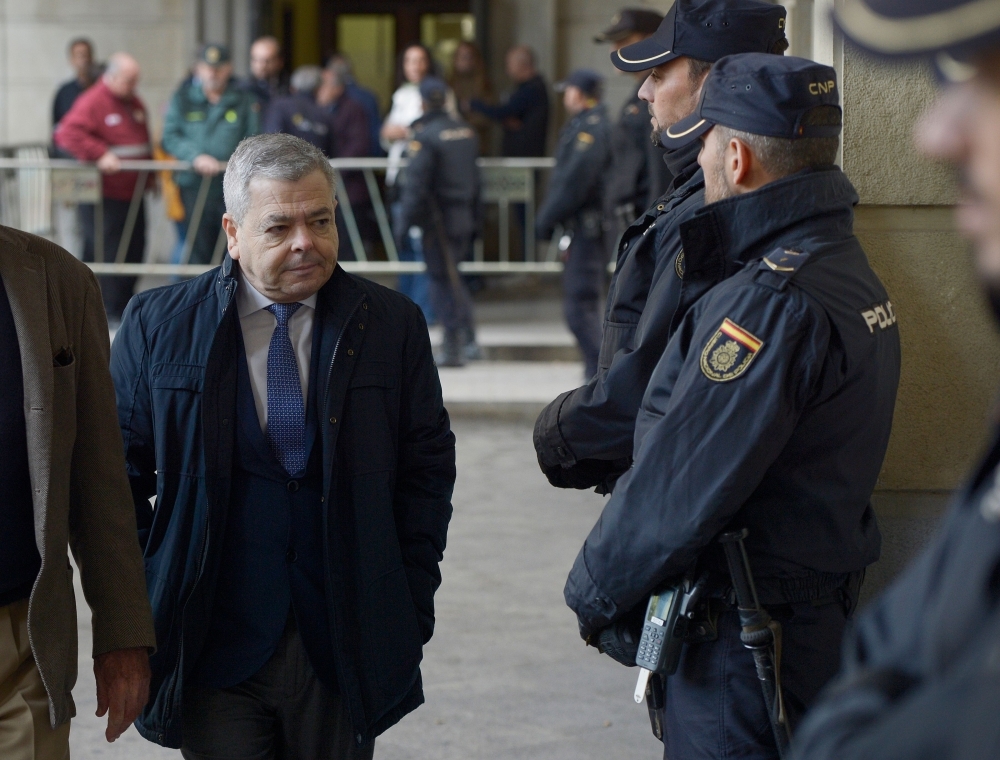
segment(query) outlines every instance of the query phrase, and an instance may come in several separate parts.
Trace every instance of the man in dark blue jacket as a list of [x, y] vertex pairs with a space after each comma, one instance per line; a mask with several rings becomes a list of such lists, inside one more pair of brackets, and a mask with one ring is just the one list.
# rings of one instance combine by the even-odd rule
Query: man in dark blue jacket
[[561, 131], [555, 153], [556, 164], [552, 172], [545, 200], [539, 209], [536, 224], [536, 237], [549, 240], [556, 225], [563, 225], [572, 240], [564, 252], [563, 307], [567, 324], [576, 339], [584, 359], [586, 379], [596, 375], [601, 342], [600, 302], [605, 280], [606, 254], [603, 243], [602, 177], [610, 161], [610, 126], [604, 106], [600, 102], [603, 79], [597, 73], [587, 69], [577, 69], [555, 87], [562, 92], [564, 105], [571, 118]]
[[777, 751], [753, 658], [743, 645], [724, 558], [716, 538], [722, 530], [749, 529], [747, 548], [760, 600], [782, 627], [778, 656], [787, 722], [792, 728], [836, 669], [841, 635], [856, 602], [861, 573], [879, 557], [880, 537], [870, 500], [888, 443], [899, 376], [899, 336], [891, 303], [852, 231], [856, 191], [834, 163], [841, 120], [834, 69], [802, 59], [748, 53], [719, 60], [707, 78], [699, 110], [664, 133], [677, 148], [702, 136], [707, 205], [680, 228], [684, 250], [694, 256], [741, 262], [744, 266], [690, 308], [653, 373], [636, 422], [635, 462], [622, 478], [581, 551], [565, 586], [566, 601], [577, 614], [583, 636], [591, 638], [635, 609], [644, 612], [648, 596], [666, 582], [687, 573], [706, 578], [712, 599], [696, 616], [675, 674], [665, 679], [663, 726], [664, 755], [674, 760], [708, 757], [777, 758]]
[[[666, 150], [665, 160], [674, 178], [671, 188], [626, 230], [619, 245], [618, 257], [607, 298], [598, 373], [586, 385], [557, 397], [540, 415], [535, 427], [534, 442], [540, 467], [554, 486], [567, 488], [594, 488], [606, 493], [631, 461], [636, 415], [652, 370], [685, 312], [710, 286], [736, 270], [731, 262], [699, 261], [683, 250], [678, 225], [703, 204], [703, 176], [697, 162], [698, 144], [682, 148]], [[680, 0], [670, 9], [655, 35], [612, 53], [612, 64], [626, 72], [652, 69], [638, 94], [649, 106], [654, 137], [658, 140], [662, 129], [688, 116], [696, 108], [702, 84], [712, 63], [726, 55], [747, 52], [781, 53], [789, 46], [784, 34], [785, 8], [758, 0]]]
[[305, 140], [319, 149], [328, 157], [334, 157], [336, 149], [330, 115], [326, 109], [317, 103], [316, 96], [321, 85], [323, 71], [319, 66], [299, 66], [293, 73], [290, 79], [291, 94], [272, 98], [262, 120], [262, 131], [266, 133], [281, 133], [290, 134]]
[[500, 122], [503, 130], [502, 153], [503, 157], [544, 157], [548, 126], [549, 108], [548, 93], [544, 79], [537, 71], [534, 53], [531, 48], [522, 45], [511, 48], [507, 53], [505, 60], [506, 72], [516, 86], [507, 101], [499, 105], [490, 105], [478, 100], [471, 101], [470, 105], [472, 109]]
[[401, 178], [401, 228], [405, 233], [415, 227], [420, 228], [431, 287], [432, 305], [444, 328], [443, 346], [436, 360], [439, 366], [464, 366], [468, 354], [477, 354], [472, 298], [457, 267], [471, 249], [475, 227], [479, 188], [479, 176], [476, 161], [479, 149], [477, 134], [468, 124], [450, 116], [444, 109], [449, 86], [438, 77], [427, 77], [419, 84], [425, 113], [411, 125], [414, 136], [407, 149], [409, 163]]
[[[1000, 756], [1000, 721], [996, 720], [1000, 696], [1000, 595], [1000, 439], [994, 412], [992, 444], [957, 497], [936, 538], [902, 576], [861, 615], [844, 645], [841, 673], [801, 726], [794, 755], [799, 760], [991, 760]], [[972, 243], [978, 279], [1000, 321], [1000, 156], [997, 152], [997, 136], [1000, 132], [1000, 17], [996, 3], [932, 0], [926, 2], [849, 0], [837, 8], [835, 19], [847, 37], [878, 56], [923, 56], [935, 63], [942, 88], [939, 99], [923, 118], [915, 142], [926, 156], [955, 165], [964, 179], [956, 223], [960, 233]], [[959, 297], [973, 299], [980, 295], [970, 290]]]
[[137, 723], [140, 734], [162, 745], [181, 748], [186, 758], [371, 758], [375, 737], [423, 702], [419, 666], [423, 644], [430, 640], [455, 474], [454, 445], [425, 325], [417, 306], [392, 291], [349, 275], [336, 265], [334, 175], [324, 155], [300, 138], [278, 134], [245, 139], [230, 159], [225, 176], [227, 257], [223, 266], [189, 282], [140, 294], [131, 301], [113, 346], [112, 371], [157, 634], [150, 702]]

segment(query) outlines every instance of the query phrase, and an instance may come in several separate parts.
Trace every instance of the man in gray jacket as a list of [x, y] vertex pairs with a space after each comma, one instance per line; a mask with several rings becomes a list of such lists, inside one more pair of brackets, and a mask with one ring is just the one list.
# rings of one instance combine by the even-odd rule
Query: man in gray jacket
[[134, 514], [109, 369], [108, 327], [97, 281], [88, 268], [60, 248], [42, 239], [0, 226], [0, 432], [0, 629], [0, 756], [5, 760], [61, 760], [69, 757], [69, 720], [76, 714], [71, 692], [77, 676], [77, 614], [67, 545], [71, 546], [81, 574], [85, 596], [93, 614], [93, 649], [99, 718], [108, 712], [107, 740], [112, 742], [127, 729], [147, 701], [149, 678], [148, 655], [155, 643]]

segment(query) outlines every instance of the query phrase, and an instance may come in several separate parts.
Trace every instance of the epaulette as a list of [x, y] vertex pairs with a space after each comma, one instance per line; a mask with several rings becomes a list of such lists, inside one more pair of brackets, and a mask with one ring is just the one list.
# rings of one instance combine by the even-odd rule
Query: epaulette
[[810, 254], [786, 249], [778, 248], [763, 257], [758, 267], [758, 273], [754, 280], [767, 284], [779, 290], [783, 290], [801, 268], [809, 260]]

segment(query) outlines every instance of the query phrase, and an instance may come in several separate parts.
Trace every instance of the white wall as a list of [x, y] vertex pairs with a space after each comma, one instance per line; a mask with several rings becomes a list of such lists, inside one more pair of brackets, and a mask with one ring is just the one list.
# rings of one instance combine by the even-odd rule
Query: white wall
[[142, 68], [140, 94], [149, 109], [154, 130], [159, 130], [167, 100], [184, 73], [192, 44], [185, 11], [191, 2], [184, 0], [10, 0], [0, 0], [0, 145], [44, 141], [48, 138], [52, 97], [59, 84], [72, 76], [65, 56], [67, 41], [76, 36], [86, 36], [94, 40], [99, 60], [118, 50], [126, 50], [137, 58]]

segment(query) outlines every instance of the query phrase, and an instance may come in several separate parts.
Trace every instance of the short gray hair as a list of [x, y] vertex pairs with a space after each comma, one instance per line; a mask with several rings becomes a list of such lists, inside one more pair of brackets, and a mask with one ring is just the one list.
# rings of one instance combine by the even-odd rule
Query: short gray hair
[[336, 198], [336, 176], [327, 158], [319, 149], [302, 139], [288, 134], [277, 133], [252, 136], [241, 141], [228, 161], [223, 180], [224, 198], [227, 211], [238, 225], [242, 224], [250, 207], [249, 185], [254, 178], [273, 179], [283, 181], [297, 181], [317, 171], [322, 172], [329, 184], [332, 199]]
[[[759, 135], [718, 125], [714, 128], [718, 130], [717, 148], [721, 156], [732, 137], [737, 139], [749, 146], [764, 169], [776, 178], [786, 177], [805, 169], [812, 169], [834, 164], [839, 147], [839, 137], [812, 137], [793, 139]], [[813, 108], [803, 116], [800, 124], [814, 126], [840, 126], [842, 122], [841, 109], [836, 106], [824, 105]]]
[[290, 85], [293, 90], [300, 93], [312, 94], [318, 89], [321, 83], [322, 70], [319, 66], [309, 65], [304, 65], [295, 69], [290, 79]]

